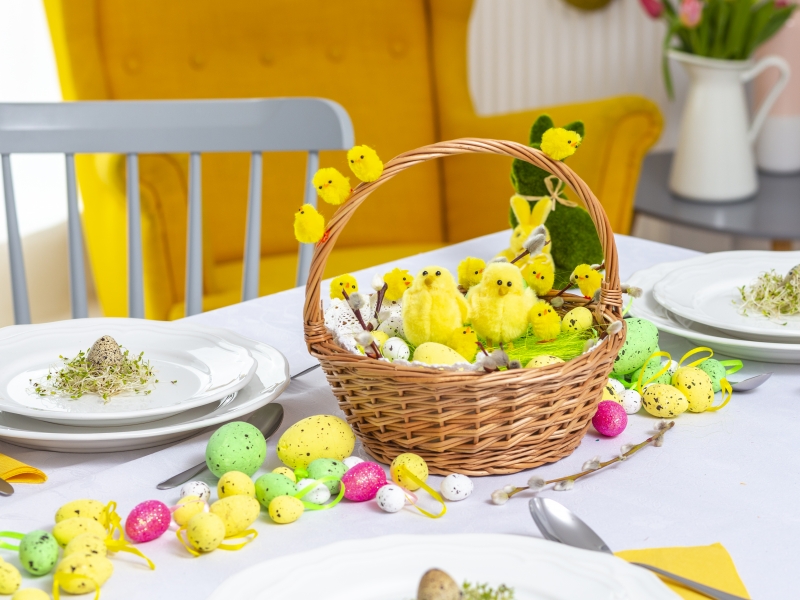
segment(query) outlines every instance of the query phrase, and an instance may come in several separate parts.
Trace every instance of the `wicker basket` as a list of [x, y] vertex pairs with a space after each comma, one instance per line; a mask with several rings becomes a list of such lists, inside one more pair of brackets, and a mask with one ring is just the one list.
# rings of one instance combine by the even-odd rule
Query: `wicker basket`
[[[335, 343], [324, 324], [320, 288], [326, 261], [345, 225], [372, 191], [406, 169], [428, 160], [460, 154], [479, 153], [511, 156], [531, 163], [563, 179], [582, 199], [596, 227], [604, 250], [606, 272], [598, 305], [590, 305], [598, 323], [621, 319], [621, 299], [616, 248], [608, 220], [596, 196], [567, 165], [551, 159], [540, 151], [515, 142], [480, 139], [462, 139], [434, 144], [399, 155], [387, 163], [379, 180], [358, 185], [347, 202], [340, 207], [329, 223], [329, 237], [315, 249], [306, 291], [304, 310], [305, 337], [310, 353], [319, 360], [342, 410], [370, 456], [386, 464], [403, 452], [413, 452], [425, 458], [432, 473], [445, 474], [456, 472], [469, 475], [510, 474], [560, 460], [573, 452], [586, 432], [625, 336], [625, 329], [606, 338], [597, 349], [567, 362], [536, 369], [521, 369], [489, 373], [440, 371], [432, 368], [402, 366], [350, 353]], [[563, 310], [587, 303], [584, 298], [566, 294]]]

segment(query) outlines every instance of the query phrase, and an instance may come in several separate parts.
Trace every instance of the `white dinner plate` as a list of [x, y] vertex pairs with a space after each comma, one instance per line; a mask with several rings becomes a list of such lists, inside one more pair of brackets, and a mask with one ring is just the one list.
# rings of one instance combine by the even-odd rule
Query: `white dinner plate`
[[740, 313], [741, 297], [739, 288], [755, 281], [760, 274], [773, 269], [783, 276], [800, 263], [800, 252], [736, 251], [709, 254], [682, 261], [682, 265], [671, 272], [655, 285], [653, 293], [656, 301], [669, 311], [683, 318], [728, 332], [738, 337], [758, 341], [800, 343], [800, 314], [773, 319], [768, 318], [752, 310], [745, 315]]
[[653, 296], [653, 288], [657, 282], [683, 264], [683, 261], [665, 262], [637, 272], [627, 280], [627, 284], [643, 289], [641, 298], [634, 299], [630, 312], [634, 316], [654, 322], [658, 329], [692, 341], [699, 345], [711, 347], [714, 351], [731, 357], [767, 362], [796, 364], [800, 363], [800, 344], [751, 341], [726, 336], [712, 328], [685, 320], [673, 315], [658, 303]]
[[94, 427], [90, 429], [50, 423], [0, 411], [0, 439], [21, 446], [63, 452], [99, 452], [120, 451], [151, 447], [176, 441], [193, 435], [206, 428], [243, 417], [272, 401], [279, 396], [289, 383], [289, 369], [287, 361], [279, 351], [268, 345], [254, 341], [227, 330], [203, 327], [208, 331], [231, 343], [247, 349], [256, 361], [255, 373], [248, 384], [236, 393], [234, 398], [194, 408], [158, 421], [142, 424], [117, 427]]
[[[210, 596], [210, 600], [245, 598], [249, 600], [283, 600], [310, 597], [311, 589], [322, 589], [321, 582], [328, 582], [324, 587], [324, 599], [329, 600], [410, 600], [416, 597], [418, 582], [425, 571], [432, 568], [442, 569], [458, 582], [486, 583], [495, 588], [502, 584], [514, 588], [515, 600], [674, 600], [678, 597], [654, 575], [611, 555], [582, 550], [532, 537], [494, 534], [456, 534], [452, 535], [396, 535], [345, 541], [304, 552], [268, 560], [239, 572], [222, 583]], [[313, 581], [307, 579], [313, 570]]]
[[[245, 347], [230, 343], [208, 329], [191, 323], [148, 321], [137, 319], [110, 318], [106, 319], [82, 319], [0, 329], [0, 410], [54, 423], [78, 426], [115, 426], [139, 424], [159, 419], [219, 400], [237, 391], [246, 385], [255, 372], [256, 362]], [[63, 396], [42, 396], [33, 391], [32, 382], [41, 381], [52, 366], [60, 367], [59, 356], [74, 357], [82, 350], [87, 351], [102, 335], [110, 335], [133, 355], [144, 351], [143, 358], [152, 364], [157, 381], [148, 394], [123, 394], [112, 397], [107, 403], [97, 395], [87, 394], [75, 399]]]

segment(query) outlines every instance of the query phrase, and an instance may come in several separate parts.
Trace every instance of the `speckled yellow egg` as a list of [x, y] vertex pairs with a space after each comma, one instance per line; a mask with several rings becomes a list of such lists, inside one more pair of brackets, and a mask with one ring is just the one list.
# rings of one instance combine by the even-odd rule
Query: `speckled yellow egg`
[[525, 365], [525, 369], [532, 368], [536, 368], [543, 367], [548, 365], [555, 364], [564, 363], [563, 359], [554, 356], [548, 355], [541, 355], [535, 357]]
[[712, 380], [704, 371], [695, 367], [683, 367], [678, 370], [673, 377], [672, 385], [684, 394], [688, 402], [688, 411], [697, 413], [706, 411], [713, 404], [714, 398], [714, 392]]
[[295, 483], [297, 482], [297, 478], [293, 470], [287, 467], [278, 467], [273, 469], [272, 473], [281, 474], [288, 478]]
[[53, 534], [60, 546], [64, 547], [73, 539], [79, 535], [89, 533], [97, 537], [105, 538], [106, 534], [105, 528], [97, 521], [93, 519], [85, 517], [71, 517], [63, 520], [57, 523], [53, 529]]
[[338, 417], [330, 415], [317, 415], [298, 421], [281, 436], [276, 449], [278, 457], [285, 465], [293, 469], [301, 468], [305, 469], [312, 461], [318, 458], [331, 458], [340, 460], [351, 455], [355, 444], [355, 436], [347, 423]]
[[689, 405], [686, 397], [682, 392], [671, 385], [663, 384], [652, 384], [645, 387], [642, 397], [642, 403], [646, 411], [655, 417], [668, 418], [678, 416], [687, 410]]
[[36, 588], [24, 588], [16, 591], [11, 598], [11, 600], [50, 600], [49, 594], [43, 590]]
[[9, 595], [15, 592], [19, 587], [21, 583], [21, 575], [18, 569], [12, 565], [0, 559], [0, 595]]
[[392, 479], [400, 486], [412, 491], [419, 489], [420, 485], [414, 482], [406, 475], [402, 473], [400, 467], [404, 466], [415, 476], [423, 482], [427, 480], [429, 472], [427, 464], [422, 457], [412, 453], [404, 453], [396, 457], [391, 464], [390, 470]]
[[188, 495], [181, 498], [177, 504], [177, 508], [172, 512], [173, 519], [180, 527], [188, 524], [192, 517], [199, 513], [204, 512], [206, 505], [204, 501], [197, 495]]
[[382, 331], [376, 331], [371, 332], [376, 344], [380, 349], [383, 345], [390, 337], [388, 334]]
[[256, 499], [246, 495], [238, 495], [223, 498], [213, 503], [210, 507], [210, 512], [220, 517], [224, 523], [225, 529], [225, 537], [230, 537], [235, 535], [244, 531], [254, 523], [260, 512], [261, 507], [259, 503]]
[[462, 355], [445, 345], [434, 342], [425, 342], [417, 347], [413, 355], [413, 360], [432, 365], [452, 365], [458, 363], [469, 362]]
[[237, 471], [230, 471], [220, 478], [217, 486], [218, 496], [221, 499], [229, 496], [244, 495], [255, 498], [255, 486], [251, 478], [244, 473]]
[[66, 519], [76, 517], [82, 517], [94, 519], [104, 526], [107, 526], [107, 516], [104, 511], [105, 505], [97, 500], [85, 499], [70, 502], [64, 505], [56, 512], [55, 521], [57, 523]]
[[210, 552], [217, 548], [223, 541], [225, 537], [225, 525], [222, 519], [216, 514], [209, 512], [203, 512], [192, 517], [186, 527], [187, 537], [190, 544], [197, 550], [201, 552]]
[[615, 388], [611, 383], [607, 383], [603, 388], [602, 400], [611, 400], [621, 404], [621, 399], [618, 394]]
[[68, 543], [64, 549], [64, 556], [75, 553], [88, 554], [93, 554], [103, 556], [107, 556], [107, 549], [104, 540], [90, 533], [86, 533], [77, 536]]
[[565, 314], [561, 323], [561, 328], [563, 332], [580, 332], [593, 326], [593, 316], [590, 310], [584, 307], [576, 307]]
[[269, 504], [268, 512], [273, 521], [277, 523], [284, 524], [291, 523], [300, 518], [304, 511], [304, 506], [301, 500], [292, 496], [280, 496], [273, 499]]
[[113, 572], [113, 566], [110, 560], [104, 556], [89, 554], [74, 553], [63, 557], [56, 568], [56, 578], [60, 574], [67, 574], [79, 577], [64, 578], [59, 581], [61, 588], [69, 594], [84, 594], [96, 590], [96, 585], [101, 587], [109, 579]]

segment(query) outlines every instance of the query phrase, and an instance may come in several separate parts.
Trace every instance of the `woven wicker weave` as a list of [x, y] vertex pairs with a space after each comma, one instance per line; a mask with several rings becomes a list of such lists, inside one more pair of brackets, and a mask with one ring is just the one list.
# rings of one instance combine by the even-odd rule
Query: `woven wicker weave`
[[[360, 184], [329, 222], [329, 238], [317, 246], [311, 266], [304, 308], [305, 336], [310, 353], [320, 361], [332, 389], [353, 430], [373, 458], [388, 464], [399, 454], [412, 451], [426, 459], [432, 473], [445, 474], [456, 472], [473, 476], [512, 473], [560, 460], [573, 452], [587, 430], [618, 351], [624, 340], [625, 331], [607, 337], [595, 350], [567, 362], [540, 368], [492, 372], [457, 372], [397, 365], [350, 353], [337, 345], [324, 325], [320, 288], [326, 261], [345, 225], [371, 192], [401, 172], [421, 162], [457, 154], [478, 153], [503, 155], [525, 160], [561, 178], [582, 199], [596, 227], [604, 250], [606, 272], [598, 305], [590, 305], [599, 324], [621, 319], [621, 298], [616, 247], [610, 225], [600, 203], [584, 182], [566, 164], [551, 159], [540, 151], [515, 142], [480, 139], [462, 139], [434, 144], [399, 155], [387, 163], [379, 180]], [[562, 311], [587, 302], [582, 298], [566, 294]]]

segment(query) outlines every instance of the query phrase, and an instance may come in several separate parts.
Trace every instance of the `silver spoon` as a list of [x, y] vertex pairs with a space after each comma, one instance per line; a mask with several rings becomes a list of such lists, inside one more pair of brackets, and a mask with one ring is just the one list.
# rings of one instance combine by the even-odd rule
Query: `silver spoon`
[[758, 387], [768, 380], [772, 375], [773, 373], [770, 372], [751, 377], [742, 381], [731, 383], [732, 390], [736, 392], [745, 392], [750, 391]]
[[[566, 507], [549, 498], [536, 497], [530, 500], [529, 509], [534, 521], [544, 537], [548, 540], [587, 550], [597, 551], [613, 554], [611, 550], [594, 531]], [[710, 598], [718, 600], [745, 600], [744, 598], [701, 584], [652, 566], [641, 563], [632, 562], [631, 564], [647, 569]]]
[[0, 477], [0, 496], [11, 496], [14, 492], [14, 488], [7, 481]]

